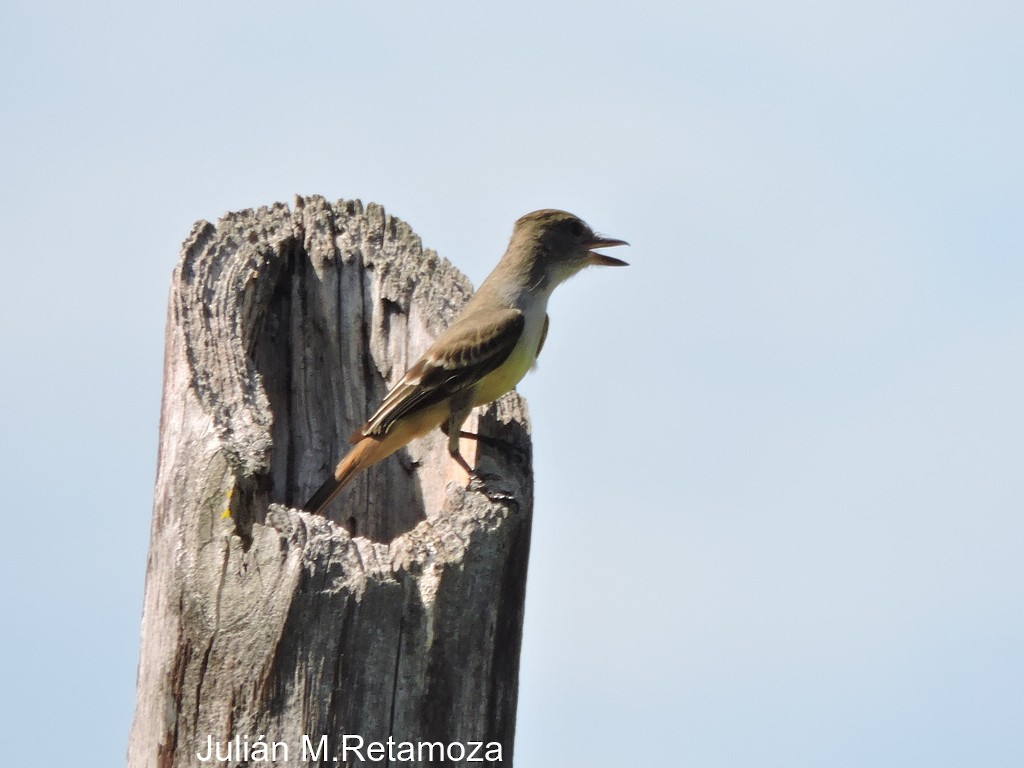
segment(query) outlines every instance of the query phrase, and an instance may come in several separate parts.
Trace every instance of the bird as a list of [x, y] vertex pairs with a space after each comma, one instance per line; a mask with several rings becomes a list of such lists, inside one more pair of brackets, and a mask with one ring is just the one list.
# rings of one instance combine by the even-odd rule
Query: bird
[[473, 408], [491, 402], [514, 388], [534, 364], [543, 347], [549, 329], [548, 300], [554, 288], [588, 266], [627, 266], [627, 262], [595, 251], [600, 248], [628, 245], [626, 241], [598, 235], [580, 218], [563, 210], [544, 209], [525, 214], [515, 222], [509, 244], [501, 259], [450, 326], [442, 332], [386, 395], [378, 408], [350, 438], [351, 447], [337, 465], [333, 473], [302, 508], [319, 514], [360, 471], [386, 458], [412, 440], [440, 427], [448, 435], [448, 453], [472, 477], [476, 475], [459, 450], [460, 437], [480, 438], [460, 429]]

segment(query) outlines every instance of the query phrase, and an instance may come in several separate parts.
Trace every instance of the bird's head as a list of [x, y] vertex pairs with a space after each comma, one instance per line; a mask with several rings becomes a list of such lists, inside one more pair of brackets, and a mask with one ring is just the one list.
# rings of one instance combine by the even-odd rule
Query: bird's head
[[556, 285], [588, 266], [627, 266], [626, 262], [598, 252], [595, 249], [629, 244], [622, 240], [597, 235], [583, 220], [568, 212], [552, 209], [543, 209], [526, 214], [516, 221], [508, 252], [517, 252], [527, 258], [530, 263], [532, 279]]

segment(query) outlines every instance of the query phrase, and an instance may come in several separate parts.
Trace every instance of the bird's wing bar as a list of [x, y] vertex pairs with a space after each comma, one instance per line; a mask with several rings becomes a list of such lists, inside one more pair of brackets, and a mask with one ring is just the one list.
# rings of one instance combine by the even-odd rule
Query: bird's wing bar
[[476, 383], [506, 360], [518, 342], [525, 324], [525, 317], [521, 311], [514, 309], [502, 309], [470, 314], [460, 319], [440, 336], [392, 389], [368, 421], [353, 437], [353, 442], [365, 436], [379, 436], [387, 433], [396, 421], [414, 411], [429, 407]]

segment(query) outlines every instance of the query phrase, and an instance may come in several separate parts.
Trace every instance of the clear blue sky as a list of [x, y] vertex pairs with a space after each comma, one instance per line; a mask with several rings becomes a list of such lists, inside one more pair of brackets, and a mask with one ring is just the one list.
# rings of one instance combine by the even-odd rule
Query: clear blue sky
[[74, 744], [77, 766], [122, 765], [132, 708], [157, 435], [166, 293], [179, 246], [194, 220], [307, 194], [381, 202], [478, 283], [501, 254], [515, 217], [538, 207], [566, 207], [606, 234], [631, 240], [629, 269], [583, 274], [554, 295], [550, 338], [538, 370], [522, 383], [534, 421], [537, 495], [516, 753], [521, 767], [652, 765], [736, 768], [1004, 766], [1024, 764], [1024, 9], [1018, 2], [539, 3], [309, 2], [69, 3], [9, 0], [0, 7], [0, 179], [4, 287], [0, 310], [0, 453], [5, 479], [0, 700], [7, 764], [38, 764], [42, 748]]

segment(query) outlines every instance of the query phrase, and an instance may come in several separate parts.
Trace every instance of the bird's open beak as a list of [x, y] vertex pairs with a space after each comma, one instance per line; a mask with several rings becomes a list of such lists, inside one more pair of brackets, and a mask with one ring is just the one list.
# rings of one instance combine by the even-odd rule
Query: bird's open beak
[[628, 263], [619, 259], [599, 253], [589, 249], [628, 245], [626, 241], [612, 238], [608, 238], [597, 236], [587, 244], [588, 252], [587, 264], [591, 265], [608, 266], [628, 266]]

